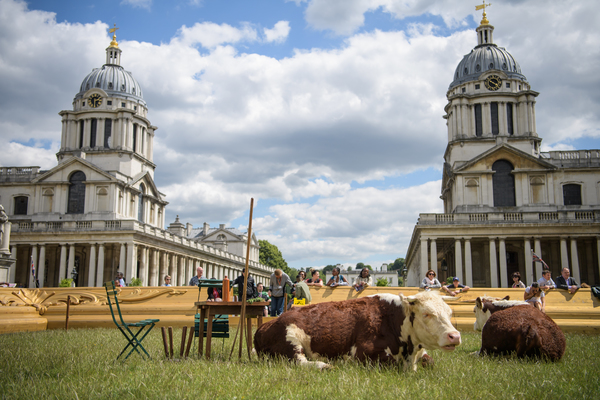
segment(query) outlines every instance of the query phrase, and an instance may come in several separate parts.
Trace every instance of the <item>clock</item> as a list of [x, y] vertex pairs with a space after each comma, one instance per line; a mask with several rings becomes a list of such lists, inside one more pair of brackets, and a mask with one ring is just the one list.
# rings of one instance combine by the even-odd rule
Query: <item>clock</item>
[[88, 99], [88, 105], [93, 108], [95, 108], [101, 105], [102, 103], [102, 97], [98, 94], [92, 94]]
[[484, 83], [487, 89], [490, 90], [495, 91], [501, 88], [502, 83], [502, 79], [499, 76], [495, 75], [490, 75], [485, 79]]

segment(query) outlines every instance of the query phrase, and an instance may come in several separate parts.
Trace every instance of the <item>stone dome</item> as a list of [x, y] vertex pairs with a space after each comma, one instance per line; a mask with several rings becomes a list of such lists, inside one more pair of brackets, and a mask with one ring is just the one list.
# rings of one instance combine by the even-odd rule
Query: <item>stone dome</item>
[[505, 48], [501, 48], [493, 44], [477, 45], [469, 54], [465, 55], [455, 70], [454, 80], [450, 85], [449, 89], [469, 81], [473, 81], [478, 80], [481, 74], [487, 71], [496, 70], [502, 71], [510, 78], [515, 78], [523, 81], [527, 81], [525, 76], [521, 73], [521, 69], [518, 63], [515, 59]]
[[99, 88], [105, 91], [109, 97], [113, 97], [122, 98], [138, 102], [146, 106], [141, 88], [137, 81], [133, 78], [131, 72], [125, 71], [122, 66], [113, 64], [105, 64], [100, 68], [96, 68], [89, 74], [85, 77], [81, 84], [79, 93], [74, 97], [79, 100], [89, 90], [93, 88]]

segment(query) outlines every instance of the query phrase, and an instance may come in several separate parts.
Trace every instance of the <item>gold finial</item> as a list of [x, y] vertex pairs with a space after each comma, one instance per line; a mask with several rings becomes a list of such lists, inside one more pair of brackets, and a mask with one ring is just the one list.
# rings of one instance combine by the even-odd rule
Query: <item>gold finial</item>
[[476, 7], [476, 11], [479, 10], [483, 9], [483, 17], [480, 23], [480, 25], [489, 25], [489, 21], [486, 16], [486, 12], [485, 11], [486, 7], [488, 7], [492, 5], [491, 3], [486, 4], [485, 1], [486, 0], [483, 0], [483, 4], [481, 5], [477, 5]]
[[116, 36], [115, 32], [120, 28], [116, 27], [116, 24], [114, 24], [114, 27], [110, 29], [109, 28], [109, 33], [113, 33], [113, 38], [111, 42], [109, 47], [113, 47], [118, 48], [118, 44], [116, 40]]

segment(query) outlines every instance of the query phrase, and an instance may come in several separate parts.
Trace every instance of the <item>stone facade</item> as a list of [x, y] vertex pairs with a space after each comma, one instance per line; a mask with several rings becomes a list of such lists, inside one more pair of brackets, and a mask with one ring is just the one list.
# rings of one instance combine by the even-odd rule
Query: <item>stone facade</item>
[[429, 268], [437, 271], [440, 279], [457, 275], [465, 285], [479, 287], [506, 287], [512, 283], [509, 279], [513, 272], [519, 271], [525, 283], [530, 284], [541, 277], [542, 264], [532, 262], [532, 251], [541, 256], [551, 269], [553, 277], [558, 276], [562, 267], [569, 267], [575, 280], [593, 285], [600, 284], [600, 150], [556, 151], [545, 153], [540, 151], [541, 139], [536, 132], [535, 99], [539, 94], [531, 89], [517, 62], [505, 49], [497, 47], [492, 41], [494, 28], [485, 17], [477, 29], [478, 45], [460, 61], [447, 94], [448, 103], [445, 108], [448, 131], [448, 143], [444, 158], [441, 197], [444, 203], [444, 214], [420, 214], [406, 256], [409, 285], [418, 285]]
[[[36, 283], [30, 269], [34, 266], [39, 287], [57, 286], [62, 279], [74, 276], [77, 286], [102, 286], [103, 282], [114, 278], [117, 271], [124, 272], [126, 283], [138, 277], [144, 286], [162, 285], [164, 275], [170, 274], [174, 285], [186, 285], [198, 266], [204, 266], [204, 277], [236, 277], [244, 270], [245, 262], [245, 246], [233, 245], [234, 253], [216, 243], [191, 240], [185, 230], [165, 230], [165, 209], [168, 203], [154, 183], [153, 142], [156, 129], [147, 118], [148, 111], [139, 83], [121, 65], [121, 53], [115, 36], [106, 51], [106, 64], [92, 71], [83, 81], [73, 101], [73, 109], [61, 111], [62, 122], [61, 147], [57, 154], [58, 166], [44, 172], [38, 167], [0, 167], [0, 199], [12, 223], [11, 257], [18, 261], [10, 268], [9, 280], [25, 287], [35, 287]], [[258, 263], [258, 244], [254, 236], [255, 243], [249, 263], [250, 270], [257, 282], [267, 282], [272, 271], [270, 267]]]

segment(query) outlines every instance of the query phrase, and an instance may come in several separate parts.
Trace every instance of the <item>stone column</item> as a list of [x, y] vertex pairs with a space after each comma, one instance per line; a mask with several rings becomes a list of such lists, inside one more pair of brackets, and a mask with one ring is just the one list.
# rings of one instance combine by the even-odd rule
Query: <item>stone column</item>
[[528, 238], [524, 238], [524, 255], [526, 275], [523, 280], [523, 283], [527, 286], [531, 284], [534, 279], [533, 274], [532, 260], [531, 247], [531, 242]]
[[422, 236], [420, 241], [421, 243], [421, 269], [420, 273], [417, 274], [417, 281], [416, 283], [418, 287], [420, 281], [422, 280], [425, 275], [425, 274], [428, 269], [428, 239], [423, 237]]
[[204, 272], [209, 278], [216, 277], [212, 266], [211, 264], [207, 262], [203, 262], [204, 266]]
[[465, 238], [465, 285], [471, 287], [473, 286], [472, 269], [472, 258], [470, 238]]
[[31, 268], [32, 263], [35, 270], [37, 274], [38, 268], [38, 250], [37, 245], [34, 244], [30, 247], [32, 247], [31, 252], [31, 261], [29, 264], [29, 269], [28, 273], [29, 279], [29, 288], [34, 289], [35, 287], [35, 277], [32, 273]]
[[127, 244], [127, 258], [125, 274], [125, 280], [127, 284], [131, 283], [132, 278], [137, 277], [137, 256], [136, 247], [132, 241]]
[[38, 270], [37, 274], [40, 288], [44, 287], [45, 272], [46, 274], [45, 267], [46, 267], [45, 262], [46, 257], [45, 252], [45, 244], [40, 244], [39, 257], [38, 265], [37, 266]]
[[[10, 283], [14, 283], [16, 279], [16, 262], [17, 261], [13, 262], [9, 268], [9, 281]], [[15, 260], [17, 259], [17, 245], [13, 245], [11, 249], [11, 258]], [[599, 242], [600, 244], [600, 240], [599, 238]]]
[[96, 282], [97, 286], [99, 286], [103, 285], [104, 281], [105, 254], [105, 247], [103, 243], [98, 244], [98, 259], [97, 263]]
[[579, 264], [578, 258], [577, 243], [577, 239], [575, 238], [571, 238], [571, 273], [574, 279], [580, 284], [582, 283], [581, 280]]
[[92, 243], [90, 246], [90, 254], [89, 265], [88, 278], [88, 282], [87, 286], [90, 287], [94, 287], [95, 285], [96, 271], [96, 266], [97, 262], [96, 257], [96, 244]]
[[118, 267], [119, 272], [125, 273], [126, 267], [126, 259], [127, 253], [126, 246], [123, 242], [121, 245], [120, 252], [119, 266]]
[[175, 287], [177, 280], [177, 257], [175, 254], [171, 254], [170, 258], [169, 273], [167, 273], [171, 276], [172, 280], [172, 283]]
[[463, 276], [462, 269], [463, 271], [462, 252], [462, 248], [461, 241], [458, 237], [456, 240], [455, 238], [455, 272], [456, 276], [460, 279], [461, 282], [463, 282]]
[[500, 273], [501, 281], [499, 287], [508, 287], [507, 265], [506, 254], [506, 249], [505, 238], [499, 238], [499, 255]]
[[177, 277], [178, 286], [185, 286], [187, 282], [184, 282], [185, 279], [186, 259], [183, 255], [178, 257], [177, 272]]
[[61, 280], [66, 278], [67, 268], [67, 244], [62, 243], [64, 244], [60, 244], [61, 250], [60, 255], [59, 276], [59, 281], [58, 283], [59, 285]]
[[75, 244], [70, 244], [69, 247], [68, 264], [68, 268], [66, 272], [66, 276], [69, 277], [75, 266]]
[[141, 251], [140, 270], [140, 274], [139, 278], [140, 278], [142, 282], [142, 286], [148, 286], [148, 250], [150, 250], [146, 247], [142, 247]]
[[168, 263], [167, 254], [165, 251], [161, 251], [160, 254], [159, 259], [160, 263], [159, 267], [158, 286], [162, 285], [164, 282], [164, 276], [167, 275], [168, 271]]
[[490, 268], [491, 288], [499, 288], [498, 281], [498, 269], [497, 262], [496, 245], [495, 238], [489, 238], [489, 248], [490, 264]]
[[[541, 246], [541, 242], [539, 237], [534, 237], [534, 251], [539, 257], [543, 259], [542, 254]], [[542, 277], [543, 265], [541, 262], [536, 262], [535, 265], [536, 277], [535, 275], [534, 281], [538, 280]]]
[[158, 275], [159, 277], [158, 270], [158, 263], [159, 251], [156, 249], [150, 249], [149, 260], [149, 267], [148, 286], [159, 286]]
[[569, 268], [568, 250], [567, 245], [567, 238], [565, 237], [561, 237], [560, 240], [561, 261], [561, 270], [565, 268]]
[[[436, 273], [436, 277], [438, 275], [437, 260], [437, 249], [436, 240], [437, 239], [433, 238], [431, 239], [430, 258], [431, 258], [430, 263], [430, 269], [431, 269]], [[294, 280], [295, 276], [294, 278], [291, 278]]]

